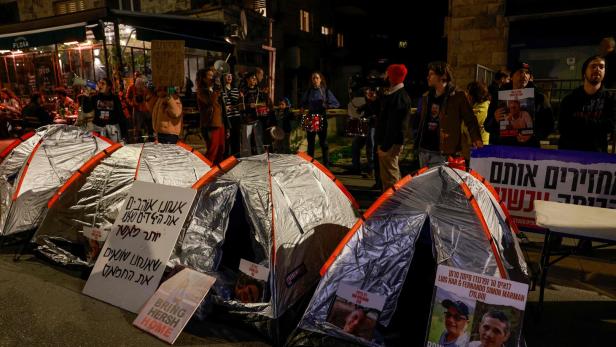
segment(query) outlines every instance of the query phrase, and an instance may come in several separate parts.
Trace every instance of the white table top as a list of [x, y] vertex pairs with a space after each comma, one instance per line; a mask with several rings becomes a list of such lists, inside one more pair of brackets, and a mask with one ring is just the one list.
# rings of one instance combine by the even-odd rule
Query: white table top
[[609, 241], [616, 241], [616, 209], [611, 209], [569, 204], [550, 201], [534, 200], [536, 224], [541, 227], [549, 229], [554, 232], [577, 236], [599, 239]]

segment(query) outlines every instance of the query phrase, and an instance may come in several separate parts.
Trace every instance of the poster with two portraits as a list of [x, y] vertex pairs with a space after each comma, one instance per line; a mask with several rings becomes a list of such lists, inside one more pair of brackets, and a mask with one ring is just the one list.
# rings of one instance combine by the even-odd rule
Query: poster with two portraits
[[428, 329], [425, 346], [434, 347], [487, 347], [494, 346], [517, 347], [520, 338], [529, 285], [496, 277], [479, 274], [439, 264], [436, 276], [431, 315], [428, 324]]

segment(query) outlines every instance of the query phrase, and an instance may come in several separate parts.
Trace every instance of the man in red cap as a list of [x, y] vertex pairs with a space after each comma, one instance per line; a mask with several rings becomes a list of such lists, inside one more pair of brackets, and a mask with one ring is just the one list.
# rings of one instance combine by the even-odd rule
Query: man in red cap
[[403, 148], [406, 119], [411, 107], [411, 100], [408, 94], [404, 88], [404, 80], [407, 74], [407, 68], [402, 64], [392, 64], [387, 69], [386, 74], [386, 78], [389, 82], [389, 88], [386, 92], [382, 100], [381, 112], [378, 118], [375, 137], [376, 143], [383, 191], [394, 185], [400, 178], [400, 171], [398, 162], [400, 154]]
[[452, 72], [447, 62], [433, 62], [428, 65], [428, 75], [427, 79], [430, 90], [423, 95], [422, 99], [418, 135], [415, 145], [419, 148], [419, 159], [421, 167], [435, 165], [447, 162], [449, 156], [455, 157], [461, 155], [461, 125], [463, 121], [470, 134], [472, 144], [476, 149], [483, 146], [480, 133], [480, 127], [464, 92], [458, 91], [452, 83]]

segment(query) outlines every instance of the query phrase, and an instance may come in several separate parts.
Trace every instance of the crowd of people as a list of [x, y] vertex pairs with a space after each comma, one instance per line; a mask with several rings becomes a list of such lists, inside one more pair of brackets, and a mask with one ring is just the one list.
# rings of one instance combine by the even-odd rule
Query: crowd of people
[[[65, 88], [57, 88], [52, 102], [39, 93], [33, 93], [25, 104], [9, 89], [0, 89], [0, 137], [10, 137], [16, 118], [36, 126], [76, 120], [76, 124], [85, 126], [115, 141], [138, 142], [152, 138], [162, 143], [177, 143], [183, 131], [183, 105], [194, 103], [198, 112], [201, 134], [206, 145], [206, 157], [216, 164], [229, 155], [240, 157], [270, 152], [289, 153], [293, 119], [297, 120], [306, 133], [309, 155], [314, 157], [317, 135], [323, 166], [329, 166], [328, 125], [328, 110], [340, 107], [340, 103], [326, 84], [325, 76], [317, 71], [311, 74], [307, 89], [299, 97], [299, 114], [292, 113], [290, 99], [282, 97], [275, 107], [265, 83], [263, 69], [245, 73], [238, 82], [232, 73], [220, 74], [212, 68], [199, 70], [196, 77], [196, 93], [192, 93], [192, 81], [182, 97], [176, 88], [164, 86], [151, 87], [146, 78], [137, 72], [126, 92], [115, 92], [113, 82], [107, 78], [99, 79], [95, 90], [87, 90], [74, 86], [75, 100], [71, 99]], [[531, 66], [523, 61], [510, 66], [508, 72], [499, 70], [490, 86], [475, 80], [463, 91], [453, 84], [453, 72], [448, 63], [436, 61], [429, 64], [427, 78], [429, 90], [420, 98], [415, 116], [410, 118], [411, 100], [404, 86], [408, 68], [401, 64], [392, 64], [386, 69], [384, 86], [366, 86], [349, 105], [349, 115], [361, 118], [360, 128], [352, 142], [352, 174], [361, 174], [361, 149], [365, 148], [369, 175], [374, 175], [377, 187], [386, 190], [400, 178], [399, 158], [404, 146], [408, 120], [412, 125], [414, 145], [421, 168], [456, 158], [470, 159], [470, 149], [489, 144], [536, 147], [554, 130], [555, 118], [546, 96], [533, 83]], [[561, 101], [558, 128], [560, 135], [559, 148], [566, 149], [607, 152], [609, 136], [614, 132], [616, 108], [613, 93], [607, 89], [616, 87], [616, 74], [610, 71], [616, 64], [614, 38], [605, 38], [601, 43], [602, 54], [589, 57], [582, 66], [582, 85]], [[520, 94], [519, 90], [527, 90], [528, 94]]]

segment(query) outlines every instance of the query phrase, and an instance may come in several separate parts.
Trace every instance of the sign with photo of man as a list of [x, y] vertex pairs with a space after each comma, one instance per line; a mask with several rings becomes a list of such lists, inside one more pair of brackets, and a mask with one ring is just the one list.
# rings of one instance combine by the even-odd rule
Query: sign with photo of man
[[498, 107], [506, 110], [505, 118], [499, 122], [500, 128], [500, 138], [512, 137], [516, 137], [519, 143], [528, 141], [534, 132], [534, 88], [525, 88], [521, 89], [498, 91]]
[[529, 285], [496, 277], [479, 274], [439, 264], [437, 271], [432, 311], [425, 347], [517, 347], [520, 336]]

